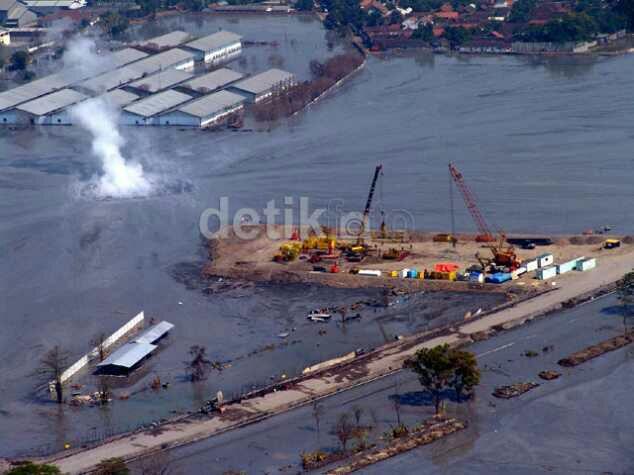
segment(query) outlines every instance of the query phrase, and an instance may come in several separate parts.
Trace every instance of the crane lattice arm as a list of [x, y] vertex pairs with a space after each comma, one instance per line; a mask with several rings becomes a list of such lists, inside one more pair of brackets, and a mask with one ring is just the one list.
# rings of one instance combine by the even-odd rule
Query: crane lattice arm
[[376, 166], [374, 174], [369, 191], [365, 207], [363, 214], [363, 218], [359, 235], [359, 242], [362, 242], [362, 237], [365, 232], [368, 223], [368, 219], [371, 207], [376, 186], [379, 176], [382, 170], [382, 165], [380, 164]]
[[476, 224], [479, 234], [479, 240], [483, 241], [490, 242], [495, 240], [494, 236], [489, 227], [485, 219], [477, 205], [474, 194], [471, 191], [467, 184], [466, 184], [462, 175], [453, 164], [449, 163], [449, 170], [454, 181], [462, 194], [465, 204]]

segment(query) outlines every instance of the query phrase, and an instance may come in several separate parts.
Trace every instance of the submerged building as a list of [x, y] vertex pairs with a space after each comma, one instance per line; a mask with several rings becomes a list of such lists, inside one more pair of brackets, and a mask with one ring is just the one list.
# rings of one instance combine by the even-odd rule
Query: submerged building
[[122, 376], [127, 376], [140, 367], [141, 365], [158, 347], [157, 343], [167, 335], [175, 326], [167, 321], [163, 321], [144, 332], [133, 341], [123, 345], [116, 350], [100, 363], [97, 365], [96, 374]]
[[225, 31], [220, 31], [185, 44], [183, 47], [195, 53], [196, 61], [212, 64], [219, 64], [235, 58], [240, 55], [242, 48], [241, 36], [231, 32]]
[[19, 105], [15, 108], [0, 112], [0, 122], [4, 124], [58, 125], [69, 125], [72, 123], [70, 113], [68, 107], [77, 103], [87, 98], [85, 95], [71, 89], [63, 89], [27, 102]]
[[297, 84], [296, 78], [292, 73], [278, 69], [271, 69], [253, 76], [234, 84], [229, 88], [245, 96], [248, 101], [252, 103], [256, 103], [268, 98], [277, 92], [283, 91]]
[[141, 100], [135, 102], [123, 108], [120, 121], [124, 125], [160, 125], [157, 116], [186, 102], [190, 101], [192, 97], [184, 93], [172, 90], [167, 90], [160, 93], [149, 96]]
[[172, 125], [194, 127], [207, 127], [211, 125], [217, 124], [232, 114], [236, 113], [243, 109], [244, 97], [227, 91], [221, 91], [216, 93], [205, 96], [159, 116], [158, 121], [159, 125]]

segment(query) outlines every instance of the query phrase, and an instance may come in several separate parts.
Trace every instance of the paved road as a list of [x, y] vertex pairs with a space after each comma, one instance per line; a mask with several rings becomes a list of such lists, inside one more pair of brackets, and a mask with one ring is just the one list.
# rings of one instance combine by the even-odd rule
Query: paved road
[[226, 415], [199, 422], [184, 424], [175, 424], [164, 428], [160, 434], [136, 434], [54, 461], [64, 472], [79, 473], [92, 467], [100, 460], [112, 457], [130, 458], [161, 447], [192, 442], [218, 434], [239, 422], [273, 413], [278, 414], [318, 396], [323, 396], [352, 387], [356, 384], [389, 374], [393, 369], [401, 366], [404, 359], [419, 348], [458, 342], [465, 335], [488, 329], [500, 324], [534, 316], [537, 311], [557, 308], [563, 302], [603, 284], [615, 281], [631, 268], [634, 260], [632, 254], [624, 256], [607, 256], [601, 260], [600, 269], [584, 273], [575, 272], [562, 277], [558, 290], [461, 326], [458, 332], [406, 347], [393, 347], [383, 350], [363, 366], [305, 380], [292, 389], [269, 394], [263, 397], [245, 401], [231, 406]]
[[[536, 377], [542, 369], [557, 368], [556, 361], [569, 353], [616, 334], [621, 330], [621, 319], [615, 312], [616, 298], [608, 297], [513, 330], [493, 339], [473, 345], [483, 371], [483, 379], [475, 401], [459, 404], [448, 402], [448, 412], [468, 419], [471, 425], [466, 431], [430, 446], [417, 449], [369, 468], [364, 473], [434, 474], [501, 473], [531, 474], [540, 473], [634, 473], [634, 404], [631, 396], [634, 392], [634, 349], [622, 349], [572, 369], [566, 369], [559, 380], [544, 383]], [[397, 422], [392, 400], [396, 391], [400, 394], [401, 416], [407, 423], [414, 423], [428, 416], [434, 411], [413, 375], [403, 372], [323, 400], [319, 435], [310, 406], [300, 408], [251, 426], [171, 451], [170, 466], [188, 474], [220, 474], [227, 470], [244, 470], [247, 474], [280, 473], [298, 473], [300, 452], [337, 446], [337, 441], [329, 432], [338, 415], [357, 406], [364, 408], [364, 419], [378, 425], [374, 437]], [[514, 400], [500, 400], [490, 396], [494, 387], [521, 380], [534, 380], [542, 383], [540, 387]], [[539, 351], [539, 357], [531, 358], [521, 355], [527, 350]]]

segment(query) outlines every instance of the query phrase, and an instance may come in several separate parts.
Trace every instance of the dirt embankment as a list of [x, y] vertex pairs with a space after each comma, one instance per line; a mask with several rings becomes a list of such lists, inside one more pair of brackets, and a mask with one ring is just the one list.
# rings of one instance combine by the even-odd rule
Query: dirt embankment
[[[536, 281], [530, 274], [517, 281], [501, 285], [421, 279], [401, 279], [386, 277], [390, 271], [410, 268], [434, 270], [435, 264], [442, 262], [456, 263], [462, 270], [478, 262], [476, 254], [487, 256], [491, 251], [481, 243], [476, 242], [473, 235], [458, 235], [458, 244], [454, 247], [448, 242], [437, 242], [433, 240], [434, 233], [418, 232], [395, 233], [399, 238], [387, 239], [371, 238], [366, 240], [373, 252], [361, 262], [351, 263], [342, 258], [325, 260], [315, 265], [301, 258], [291, 262], [274, 262], [273, 257], [279, 250], [280, 245], [288, 241], [293, 232], [280, 226], [272, 227], [274, 233], [266, 232], [263, 226], [243, 226], [242, 230], [255, 235], [252, 239], [240, 239], [233, 229], [227, 229], [207, 242], [209, 259], [203, 270], [203, 277], [222, 277], [252, 281], [286, 283], [317, 283], [330, 286], [350, 288], [367, 287], [390, 287], [421, 290], [479, 291], [498, 292], [520, 295], [539, 293], [551, 287], [551, 282]], [[553, 253], [556, 263], [568, 261], [581, 256], [596, 257], [621, 255], [629, 259], [634, 253], [634, 240], [624, 236], [620, 249], [604, 250], [601, 245], [606, 236], [557, 236], [552, 238], [552, 244], [531, 250], [517, 249], [520, 259], [529, 260], [543, 253]], [[349, 273], [353, 268], [379, 270], [383, 272], [383, 277], [360, 276]], [[408, 255], [401, 260], [389, 260], [379, 257], [391, 249], [396, 249]], [[339, 267], [339, 273], [319, 272], [313, 271], [316, 265], [328, 270], [335, 261]], [[270, 236], [275, 233], [282, 237]]]

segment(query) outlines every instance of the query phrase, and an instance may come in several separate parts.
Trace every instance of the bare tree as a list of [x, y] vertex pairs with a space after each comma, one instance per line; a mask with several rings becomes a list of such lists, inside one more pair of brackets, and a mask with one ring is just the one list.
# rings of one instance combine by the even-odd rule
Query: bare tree
[[352, 437], [355, 429], [352, 423], [350, 422], [348, 414], [343, 413], [339, 417], [333, 429], [333, 433], [336, 435], [340, 442], [344, 453], [347, 451], [347, 446], [348, 442]]
[[106, 346], [107, 336], [104, 332], [100, 332], [92, 339], [91, 344], [94, 345], [97, 351], [97, 356], [100, 363], [105, 359], [106, 351]]
[[212, 365], [211, 361], [207, 359], [206, 347], [197, 345], [190, 346], [189, 355], [191, 356], [191, 360], [185, 363], [191, 381], [195, 382], [205, 379]]
[[396, 374], [394, 387], [395, 391], [393, 397], [392, 396], [393, 408], [394, 408], [397, 420], [397, 425], [401, 427], [401, 415], [400, 411], [401, 407], [400, 392], [400, 387], [398, 377]]
[[353, 415], [355, 419], [356, 426], [359, 427], [361, 419], [364, 413], [364, 409], [361, 406], [355, 405], [352, 410], [353, 411]]
[[54, 383], [57, 403], [61, 404], [63, 401], [63, 387], [61, 377], [68, 364], [69, 354], [58, 346], [60, 345], [55, 345], [40, 359], [40, 365], [37, 370], [38, 374], [47, 381], [53, 381]]
[[320, 445], [320, 427], [321, 417], [324, 413], [324, 409], [322, 405], [320, 405], [318, 401], [314, 399], [313, 403], [312, 414], [315, 421], [316, 431], [317, 431], [318, 445]]

